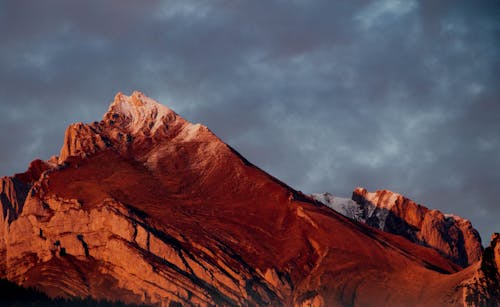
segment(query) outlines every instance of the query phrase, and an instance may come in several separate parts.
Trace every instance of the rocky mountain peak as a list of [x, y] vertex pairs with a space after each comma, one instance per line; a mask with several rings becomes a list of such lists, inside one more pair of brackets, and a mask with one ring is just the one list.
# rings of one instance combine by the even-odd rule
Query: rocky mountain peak
[[371, 226], [377, 226], [382, 230], [403, 236], [416, 243], [433, 248], [463, 267], [468, 266], [478, 261], [481, 257], [483, 250], [479, 233], [468, 220], [449, 214], [444, 214], [437, 210], [432, 210], [409, 199], [399, 194], [386, 190], [381, 190], [371, 193], [358, 194], [359, 190], [354, 190], [352, 199], [359, 204], [373, 210], [371, 215], [367, 220]]
[[114, 100], [104, 116], [103, 121], [107, 121], [121, 126], [121, 127], [134, 134], [139, 133], [137, 132], [148, 130], [153, 133], [161, 127], [177, 120], [185, 122], [174, 111], [152, 99], [144, 95], [142, 92], [134, 91], [131, 96], [127, 96], [120, 92], [116, 95]]
[[364, 188], [358, 187], [353, 191], [352, 200], [339, 198], [326, 194], [312, 194], [313, 198], [323, 203], [334, 210], [350, 218], [387, 232], [401, 236], [415, 243], [432, 248], [462, 267], [466, 267], [478, 261], [481, 257], [483, 250], [479, 233], [472, 225], [469, 220], [450, 214], [444, 214], [437, 210], [431, 210], [397, 193], [387, 190], [380, 190], [373, 192], [369, 192]]
[[[369, 192], [361, 188], [355, 201], [324, 194], [325, 202], [331, 201], [345, 209], [356, 219], [399, 235], [392, 235], [346, 218], [321, 205], [256, 167], [202, 125], [189, 123], [172, 111], [137, 91], [130, 96], [118, 94], [101, 121], [87, 124], [77, 123], [68, 127], [60, 157], [47, 161], [35, 160], [25, 173], [0, 179], [0, 277], [28, 287], [36, 287], [52, 297], [85, 297], [159, 306], [195, 305], [200, 306], [366, 306], [456, 306], [466, 293], [468, 302], [494, 302], [499, 279], [488, 272], [497, 272], [499, 240], [497, 235], [480, 263], [463, 270], [450, 260], [454, 255], [430, 245], [433, 236], [452, 246], [466, 236], [453, 217], [447, 217], [435, 210], [429, 210], [389, 191]], [[414, 222], [410, 216], [424, 217], [418, 227], [405, 227]], [[427, 247], [409, 242], [407, 238], [426, 239]], [[462, 283], [469, 287], [468, 293], [458, 286]], [[476, 271], [483, 262], [485, 270]]]
[[151, 154], [153, 150], [157, 150], [160, 144], [194, 141], [220, 140], [206, 127], [199, 124], [193, 124], [185, 120], [171, 109], [146, 96], [138, 91], [134, 91], [130, 96], [118, 92], [101, 121], [88, 124], [82, 123], [76, 123], [69, 126], [66, 131], [65, 140], [60, 152], [58, 163], [62, 163], [70, 156], [85, 156], [109, 148], [113, 149], [120, 154], [146, 160], [145, 155]]

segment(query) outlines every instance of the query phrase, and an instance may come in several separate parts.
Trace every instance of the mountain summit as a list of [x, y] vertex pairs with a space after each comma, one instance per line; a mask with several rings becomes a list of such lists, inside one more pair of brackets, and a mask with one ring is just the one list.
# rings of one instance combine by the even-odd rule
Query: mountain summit
[[188, 141], [198, 136], [201, 131], [208, 132], [207, 128], [198, 124], [192, 124], [186, 121], [173, 111], [167, 107], [146, 96], [140, 92], [134, 91], [130, 97], [119, 92], [101, 121], [90, 124], [77, 123], [69, 126], [66, 132], [65, 141], [60, 153], [59, 159], [60, 163], [70, 156], [75, 156], [91, 154], [107, 148], [112, 148], [123, 154], [142, 155], [157, 149], [153, 146], [176, 138], [175, 142]]
[[180, 119], [177, 114], [167, 107], [158, 103], [154, 100], [145, 96], [142, 92], [134, 91], [130, 98], [122, 93], [118, 93], [115, 97], [114, 102], [110, 105], [109, 109], [105, 115], [103, 120], [114, 120], [122, 125], [122, 127], [133, 133], [148, 131], [153, 135], [159, 127], [164, 127], [170, 123]]
[[202, 125], [189, 123], [173, 111], [138, 92], [129, 96], [118, 94], [101, 121], [88, 124], [79, 123], [68, 126], [59, 156], [48, 161], [34, 160], [25, 173], [1, 178], [0, 203], [0, 276], [21, 285], [36, 287], [53, 297], [84, 297], [167, 306], [189, 305], [202, 306], [249, 306], [262, 305], [285, 306], [396, 306], [407, 305], [450, 306], [496, 302], [495, 284], [498, 272], [497, 244], [485, 250], [483, 260], [463, 269], [435, 250], [409, 241], [405, 238], [376, 229], [335, 212], [256, 167]]

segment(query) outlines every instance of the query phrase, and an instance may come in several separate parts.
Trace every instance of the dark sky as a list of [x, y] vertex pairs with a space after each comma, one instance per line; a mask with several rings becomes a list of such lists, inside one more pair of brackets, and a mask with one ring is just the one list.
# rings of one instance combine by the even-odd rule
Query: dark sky
[[500, 230], [500, 1], [413, 1], [409, 0], [355, 1], [325, 1], [293, 0], [271, 1], [123, 1], [73, 1], [0, 1], [0, 174], [7, 175], [24, 170], [32, 159], [39, 157], [46, 159], [60, 150], [66, 125], [78, 121], [88, 122], [100, 119], [118, 90], [128, 94], [137, 89], [165, 104], [190, 121], [203, 123], [254, 163], [294, 187], [307, 193], [328, 191], [339, 196], [349, 196], [356, 185], [372, 189], [391, 189], [428, 206], [466, 217], [481, 231], [484, 243], [488, 243], [491, 232]]

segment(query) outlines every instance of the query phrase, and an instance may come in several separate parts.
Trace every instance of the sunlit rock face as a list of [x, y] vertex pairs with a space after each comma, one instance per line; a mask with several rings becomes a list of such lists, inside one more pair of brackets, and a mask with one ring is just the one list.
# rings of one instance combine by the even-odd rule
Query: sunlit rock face
[[435, 249], [443, 255], [462, 267], [466, 267], [480, 260], [483, 250], [480, 237], [478, 231], [472, 227], [470, 221], [455, 215], [445, 214], [437, 210], [431, 210], [399, 194], [386, 190], [382, 190], [371, 193], [363, 188], [355, 188], [351, 199], [338, 198], [328, 193], [318, 194], [313, 194], [312, 197], [347, 217], [384, 231], [404, 237], [412, 242]]
[[[293, 306], [336, 306], [351, 305], [396, 306], [417, 304], [453, 306], [465, 298], [460, 284], [470, 279], [474, 272], [466, 272], [436, 251], [346, 218], [278, 180], [254, 166], [202, 125], [189, 123], [171, 110], [137, 91], [130, 96], [118, 93], [101, 121], [88, 124], [77, 123], [67, 129], [60, 155], [46, 162], [35, 160], [26, 172], [2, 179], [0, 233], [0, 276], [22, 285], [37, 287], [52, 296], [75, 296], [168, 306], [174, 304], [208, 306], [245, 306], [252, 305]], [[447, 291], [433, 292], [437, 286]]]

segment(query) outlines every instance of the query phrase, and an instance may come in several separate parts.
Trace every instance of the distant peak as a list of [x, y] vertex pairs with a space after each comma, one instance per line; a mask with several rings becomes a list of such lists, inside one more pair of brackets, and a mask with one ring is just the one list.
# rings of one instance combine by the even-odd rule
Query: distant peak
[[[432, 210], [420, 205], [400, 194], [387, 190], [378, 190], [374, 192], [370, 192], [360, 186], [353, 190], [352, 200], [339, 198], [327, 193], [319, 194], [313, 194], [312, 197], [338, 212], [350, 218], [387, 232], [401, 236], [415, 243], [432, 248], [453, 261], [460, 266], [465, 267], [480, 259], [482, 251], [481, 239], [478, 232], [473, 227], [470, 221], [452, 214], [444, 214], [437, 210]], [[500, 245], [500, 234], [497, 239]]]

